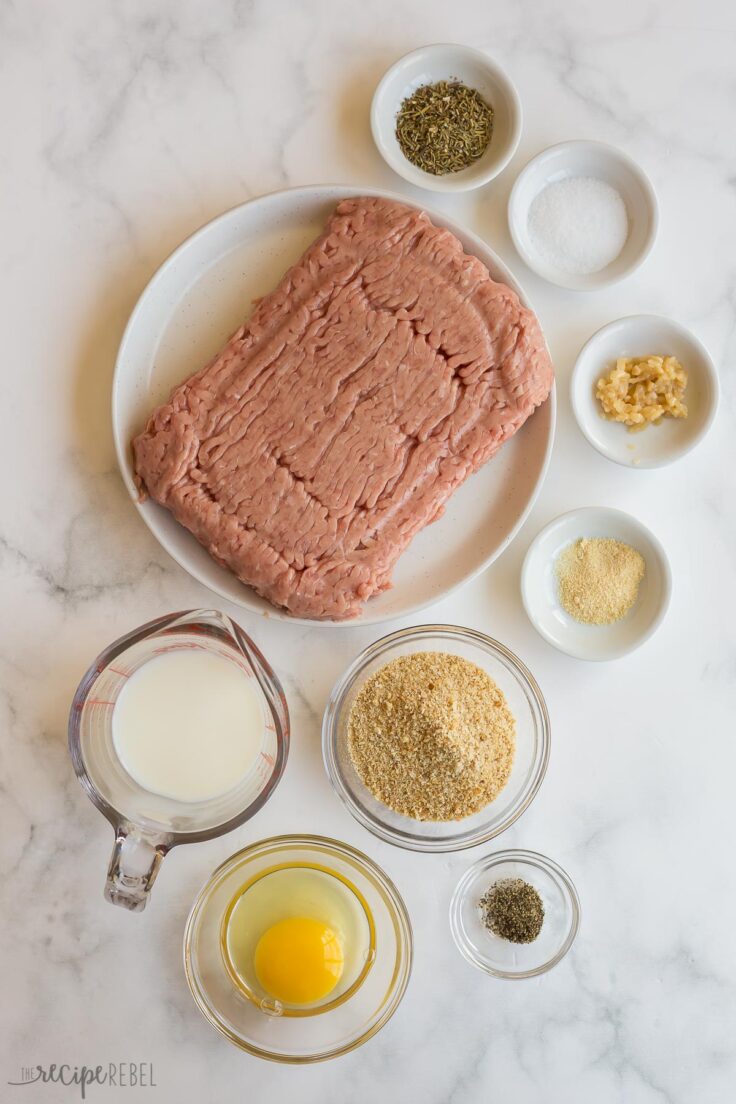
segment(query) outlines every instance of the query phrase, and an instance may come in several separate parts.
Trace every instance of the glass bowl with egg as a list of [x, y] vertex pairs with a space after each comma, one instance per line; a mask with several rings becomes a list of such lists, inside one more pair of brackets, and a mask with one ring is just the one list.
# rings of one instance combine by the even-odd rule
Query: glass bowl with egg
[[[550, 721], [544, 698], [530, 671], [508, 648], [477, 630], [447, 625], [427, 625], [398, 631], [384, 637], [362, 652], [338, 680], [329, 698], [323, 720], [322, 741], [325, 767], [334, 789], [355, 819], [380, 839], [411, 850], [430, 852], [448, 852], [474, 846], [497, 836], [517, 820], [528, 807], [540, 787], [548, 762], [550, 746]], [[351, 715], [362, 690], [376, 674], [393, 661], [425, 652], [467, 661], [486, 682], [491, 693], [500, 691], [504, 709], [513, 717], [513, 744], [509, 771], [495, 797], [472, 814], [452, 819], [432, 819], [424, 814], [412, 817], [379, 799], [364, 781], [351, 748]], [[396, 775], [414, 767], [396, 759]], [[457, 702], [458, 713], [463, 714], [464, 703]], [[406, 702], [401, 708], [413, 709], [412, 702]]]
[[276, 836], [243, 849], [221, 864], [198, 895], [187, 922], [184, 943], [185, 972], [192, 995], [205, 1017], [234, 1044], [257, 1056], [288, 1064], [313, 1063], [351, 1051], [371, 1038], [391, 1018], [405, 992], [412, 964], [412, 932], [407, 910], [398, 891], [382, 870], [362, 853], [338, 841], [316, 836]]

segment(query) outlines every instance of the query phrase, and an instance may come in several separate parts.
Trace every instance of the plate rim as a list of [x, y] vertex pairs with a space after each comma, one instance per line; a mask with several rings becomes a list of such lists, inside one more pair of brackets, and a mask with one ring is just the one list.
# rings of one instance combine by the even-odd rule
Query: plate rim
[[359, 617], [344, 621], [319, 620], [293, 616], [275, 605], [265, 610], [257, 609], [248, 598], [253, 589], [243, 582], [244, 600], [236, 599], [214, 583], [201, 577], [171, 546], [169, 540], [156, 529], [145, 511], [133, 478], [129, 455], [129, 440], [123, 440], [120, 423], [120, 394], [126, 348], [148, 298], [182, 254], [219, 224], [245, 208], [268, 204], [290, 194], [294, 199], [321, 196], [330, 192], [344, 192], [335, 201], [357, 195], [387, 199], [426, 212], [434, 224], [465, 236], [475, 246], [491, 254], [504, 280], [518, 296], [523, 306], [537, 314], [527, 294], [504, 261], [484, 239], [444, 212], [396, 192], [371, 186], [364, 187], [341, 183], [321, 183], [277, 189], [252, 197], [227, 209], [210, 219], [186, 236], [162, 261], [141, 290], [125, 326], [116, 355], [111, 388], [111, 415], [113, 439], [117, 463], [124, 484], [139, 516], [161, 547], [190, 577], [211, 592], [242, 609], [269, 619], [304, 626], [330, 628], [357, 628], [391, 622], [412, 616], [442, 601], [479, 576], [505, 551], [518, 534], [536, 502], [549, 470], [556, 432], [557, 411], [556, 378], [545, 404], [549, 403], [550, 426], [540, 471], [526, 505], [507, 535], [489, 556], [456, 582], [426, 600], [412, 604], [402, 611], [369, 614], [370, 600]]

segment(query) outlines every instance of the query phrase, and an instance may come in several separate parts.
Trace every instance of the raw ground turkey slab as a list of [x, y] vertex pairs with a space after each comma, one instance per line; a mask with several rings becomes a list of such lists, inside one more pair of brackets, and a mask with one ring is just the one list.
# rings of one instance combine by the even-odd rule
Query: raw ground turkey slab
[[435, 227], [423, 211], [379, 198], [356, 198], [340, 202], [322, 234], [207, 366], [174, 390], [168, 402], [157, 408], [133, 445], [140, 488], [165, 507], [227, 568], [277, 606], [305, 618], [342, 620], [358, 616], [366, 599], [390, 586], [392, 568], [415, 534], [442, 513], [444, 503], [462, 482], [489, 459], [547, 397], [553, 382], [553, 369], [538, 322], [507, 286], [493, 281], [482, 262], [466, 254], [452, 232]]

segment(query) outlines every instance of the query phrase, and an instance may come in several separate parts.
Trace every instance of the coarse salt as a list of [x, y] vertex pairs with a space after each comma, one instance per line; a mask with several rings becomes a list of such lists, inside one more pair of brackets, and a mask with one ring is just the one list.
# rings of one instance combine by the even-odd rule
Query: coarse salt
[[567, 177], [546, 186], [534, 199], [529, 209], [528, 228], [533, 245], [542, 259], [559, 270], [570, 274], [585, 275], [601, 271], [619, 255], [628, 237], [629, 227], [625, 203], [619, 192], [605, 181], [591, 177]]

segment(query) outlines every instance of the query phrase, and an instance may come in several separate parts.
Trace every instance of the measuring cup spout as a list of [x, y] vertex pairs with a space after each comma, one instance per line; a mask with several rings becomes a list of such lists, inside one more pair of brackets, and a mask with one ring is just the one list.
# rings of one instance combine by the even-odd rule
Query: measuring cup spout
[[116, 826], [116, 837], [110, 862], [104, 894], [107, 901], [135, 912], [140, 912], [146, 907], [152, 886], [162, 861], [169, 849], [171, 841], [164, 838], [149, 838], [132, 826], [124, 823]]

